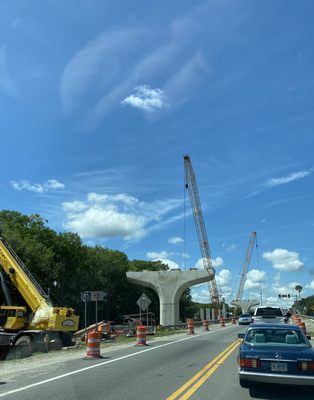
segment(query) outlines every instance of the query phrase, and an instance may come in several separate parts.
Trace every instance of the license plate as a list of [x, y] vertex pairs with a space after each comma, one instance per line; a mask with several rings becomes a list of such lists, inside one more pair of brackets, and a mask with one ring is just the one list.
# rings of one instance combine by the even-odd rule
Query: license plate
[[272, 362], [271, 365], [271, 371], [274, 372], [287, 372], [287, 364], [285, 363], [280, 363]]

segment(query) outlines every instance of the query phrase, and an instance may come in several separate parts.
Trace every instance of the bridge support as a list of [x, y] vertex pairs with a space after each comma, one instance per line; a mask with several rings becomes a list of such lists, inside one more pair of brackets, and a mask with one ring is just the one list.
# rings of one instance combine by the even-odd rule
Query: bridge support
[[260, 301], [258, 300], [254, 300], [255, 299], [251, 300], [233, 300], [231, 304], [241, 308], [242, 309], [242, 313], [246, 313], [249, 312], [249, 309], [254, 306], [260, 304]]
[[179, 301], [184, 291], [189, 287], [202, 283], [211, 281], [214, 277], [214, 270], [211, 269], [203, 270], [183, 271], [179, 270], [163, 271], [126, 272], [127, 277], [132, 283], [148, 287], [156, 291], [159, 297], [160, 303], [160, 324], [164, 326], [169, 325], [173, 325], [179, 322]]

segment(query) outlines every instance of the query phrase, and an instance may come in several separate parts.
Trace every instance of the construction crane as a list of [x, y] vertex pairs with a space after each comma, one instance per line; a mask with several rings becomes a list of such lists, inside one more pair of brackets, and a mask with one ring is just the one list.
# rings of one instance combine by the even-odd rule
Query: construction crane
[[254, 245], [256, 241], [256, 233], [257, 232], [253, 231], [250, 238], [249, 243], [246, 254], [244, 263], [243, 265], [240, 283], [236, 297], [236, 300], [242, 300], [243, 293], [246, 279], [247, 277], [248, 269], [250, 262], [253, 250]]
[[[60, 338], [65, 342], [71, 339], [69, 333], [78, 330], [79, 317], [74, 314], [74, 309], [65, 307], [54, 307], [46, 294], [34, 277], [0, 233], [0, 277], [1, 285], [5, 300], [7, 305], [0, 305], [0, 347], [3, 345], [27, 345], [31, 349], [32, 345], [36, 343], [40, 345], [44, 340], [53, 342]], [[13, 285], [26, 304], [15, 305], [10, 293], [10, 286]]]
[[247, 312], [249, 307], [255, 305], [256, 305], [260, 302], [253, 300], [244, 302], [242, 299], [245, 284], [247, 277], [248, 269], [252, 255], [254, 245], [256, 242], [256, 247], [257, 245], [257, 234], [254, 230], [251, 234], [243, 266], [242, 271], [240, 282], [236, 297], [232, 302], [233, 305], [239, 306], [242, 308], [242, 312]]
[[[190, 199], [199, 243], [203, 262], [204, 269], [213, 271], [215, 274], [215, 270], [212, 261], [205, 225], [202, 211], [201, 204], [196, 181], [195, 175], [189, 155], [185, 155], [184, 158], [185, 182], [185, 188], [188, 189]], [[212, 302], [215, 312], [216, 317], [218, 318], [220, 313], [220, 307], [219, 294], [217, 285], [215, 277], [208, 283], [208, 287]]]

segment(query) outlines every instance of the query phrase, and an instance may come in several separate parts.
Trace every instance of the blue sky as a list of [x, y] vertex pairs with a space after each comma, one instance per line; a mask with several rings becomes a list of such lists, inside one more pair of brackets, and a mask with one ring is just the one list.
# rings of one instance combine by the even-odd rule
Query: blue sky
[[[130, 259], [165, 260], [174, 268], [200, 267], [200, 252], [188, 197], [184, 192], [183, 154], [190, 154], [195, 172], [220, 293], [228, 300], [235, 296], [251, 232], [257, 231], [259, 248], [253, 252], [244, 298], [259, 297], [262, 291], [265, 302], [280, 304], [278, 294], [296, 293], [293, 287], [301, 283], [304, 297], [314, 293], [314, 217], [313, 213], [314, 147], [313, 123], [314, 55], [314, 5], [312, 1], [175, 1], [72, 1], [15, 1], [1, 1], [0, 10], [0, 96], [1, 132], [0, 209], [16, 210], [26, 214], [38, 213], [47, 219], [50, 227], [56, 230], [77, 232], [87, 244], [99, 244], [124, 251]], [[203, 302], [209, 302], [207, 286], [193, 288], [193, 299]]]

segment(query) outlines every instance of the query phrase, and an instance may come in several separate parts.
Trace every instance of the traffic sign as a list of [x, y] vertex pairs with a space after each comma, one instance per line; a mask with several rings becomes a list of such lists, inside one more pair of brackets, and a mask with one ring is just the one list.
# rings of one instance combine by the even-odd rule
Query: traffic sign
[[137, 302], [138, 307], [139, 306], [142, 311], [146, 311], [151, 303], [151, 301], [149, 297], [144, 293], [140, 296], [140, 297]]
[[90, 292], [82, 292], [80, 293], [81, 295], [81, 300], [84, 302], [89, 302], [90, 300]]
[[91, 301], [103, 301], [106, 295], [107, 294], [103, 291], [91, 291], [90, 293]]
[[103, 291], [86, 291], [80, 293], [81, 295], [81, 299], [83, 302], [96, 301], [103, 301], [106, 296], [106, 293]]

